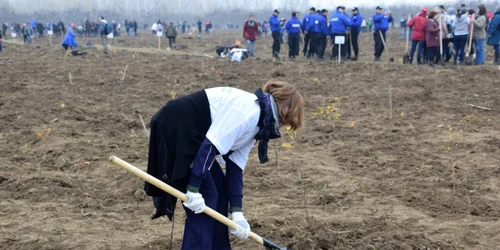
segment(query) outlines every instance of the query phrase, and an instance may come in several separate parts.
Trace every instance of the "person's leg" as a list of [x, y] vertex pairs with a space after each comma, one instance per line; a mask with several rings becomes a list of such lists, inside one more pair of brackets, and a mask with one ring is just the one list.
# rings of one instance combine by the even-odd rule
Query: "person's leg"
[[495, 56], [495, 60], [494, 62], [496, 65], [500, 65], [500, 45], [496, 44], [498, 45], [494, 45]]
[[474, 55], [475, 57], [476, 52], [475, 54], [476, 50], [475, 52], [475, 39], [472, 39], [472, 43], [470, 47], [471, 48], [469, 54], [470, 55]]
[[272, 32], [273, 42], [273, 47], [272, 49], [273, 57], [276, 57], [279, 52], [280, 38], [281, 40], [279, 32]]
[[[218, 195], [216, 211], [226, 217], [228, 216], [228, 206], [229, 208], [228, 199], [226, 177], [222, 169], [218, 163], [214, 162], [210, 171], [211, 175], [217, 191]], [[216, 221], [214, 226], [213, 235], [213, 243], [212, 250], [229, 250], [231, 249], [229, 237], [228, 227], [220, 222]]]
[[465, 55], [465, 51], [467, 43], [467, 35], [462, 35], [464, 36], [460, 36], [460, 40], [459, 57], [459, 62], [463, 62]]
[[379, 53], [381, 40], [380, 39], [380, 33], [377, 31], [373, 33], [374, 41], [374, 53], [376, 60], [380, 57], [380, 55]]
[[429, 65], [433, 65], [434, 57], [434, 47], [428, 47], [427, 50], [427, 60], [429, 63]]
[[352, 42], [354, 54], [355, 57], [358, 58], [359, 52], [359, 47], [358, 40], [360, 31], [354, 31], [352, 34]]
[[0, 41], [0, 52], [1, 52], [3, 48], [2, 47], [2, 43]]
[[309, 45], [311, 37], [310, 33], [309, 33], [304, 36], [304, 42], [303, 55], [306, 56], [307, 56], [309, 49]]
[[[342, 44], [341, 43], [340, 50], [340, 55], [342, 60], [346, 60], [347, 56], [349, 56], [349, 52], [347, 48], [351, 47], [350, 46], [350, 43], [346, 44], [346, 43]], [[342, 34], [339, 35], [347, 38], [348, 35]], [[346, 38], [345, 41], [347, 40]]]
[[412, 63], [418, 43], [419, 42], [415, 40], [411, 40], [411, 45], [409, 55], [410, 64]]
[[[379, 56], [381, 56], [385, 49], [385, 46], [383, 42], [381, 41], [380, 43], [381, 47], [379, 54]], [[386, 31], [382, 31], [382, 35], [381, 39], [383, 38], [384, 40], [383, 41], [386, 42], [387, 41], [386, 36]]]
[[308, 59], [315, 54], [316, 54], [317, 50], [317, 45], [316, 47], [317, 40], [316, 42], [317, 36], [316, 38], [316, 33], [311, 33], [310, 38], [309, 50], [307, 56]]
[[255, 52], [255, 48], [256, 40], [252, 40], [254, 41], [251, 41], [251, 56], [253, 57]]
[[289, 35], [289, 38], [292, 37], [292, 42], [290, 46], [291, 48], [292, 57], [294, 58], [298, 56], [300, 48], [299, 49], [300, 43], [300, 38], [299, 34], [292, 34], [294, 35]]
[[288, 38], [287, 42], [288, 44], [288, 57], [291, 58], [292, 58], [293, 44], [293, 40], [292, 35], [289, 35]]
[[101, 35], [101, 39], [104, 53], [107, 54], [108, 52], [107, 36], [103, 35]]
[[333, 47], [332, 49], [333, 53], [332, 52], [333, 59], [335, 59], [339, 56], [340, 56], [339, 48], [338, 44], [335, 43], [335, 37], [339, 35], [338, 33], [335, 33], [331, 35]]
[[485, 40], [483, 39], [476, 39], [475, 45], [476, 47], [476, 63], [480, 64], [484, 64], [485, 60], [485, 46], [484, 48]]
[[[214, 232], [216, 220], [203, 213], [199, 214], [196, 214], [189, 209], [184, 207], [186, 214], [186, 218], [182, 245], [181, 250], [209, 250], [214, 248]], [[218, 192], [210, 171], [209, 171], [201, 184], [199, 192], [204, 198], [206, 206], [216, 210], [218, 201]]]
[[340, 53], [343, 59], [344, 58], [351, 59], [351, 39], [349, 34], [344, 34], [345, 40], [344, 38], [345, 43], [341, 45], [342, 50], [345, 50], [346, 51], [345, 56], [342, 56], [342, 51]]
[[319, 42], [318, 55], [318, 59], [320, 60], [324, 59], [324, 55], [326, 43], [326, 38], [325, 36], [321, 34], [319, 38]]
[[417, 44], [418, 45], [417, 52], [417, 64], [421, 64], [424, 58], [425, 54], [425, 48], [424, 50], [425, 45], [423, 41], [418, 41]]

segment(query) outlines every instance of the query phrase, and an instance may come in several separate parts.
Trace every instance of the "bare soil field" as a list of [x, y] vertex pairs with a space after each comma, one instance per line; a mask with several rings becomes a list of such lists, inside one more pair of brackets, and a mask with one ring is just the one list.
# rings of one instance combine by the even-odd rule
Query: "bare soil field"
[[[386, 52], [382, 63], [373, 63], [373, 44], [371, 34], [362, 34], [360, 61], [337, 65], [333, 62], [283, 61], [271, 61], [271, 37], [257, 41], [256, 56], [241, 63], [231, 62], [222, 58], [205, 58], [191, 54], [215, 56], [215, 45], [232, 43], [241, 36], [239, 31], [218, 31], [201, 39], [178, 38], [179, 51], [165, 51], [167, 42], [163, 37], [161, 53], [157, 48], [157, 38], [148, 34], [137, 38], [122, 37], [112, 40], [112, 54], [106, 57], [99, 48], [84, 48], [89, 54], [80, 57], [66, 56], [57, 38], [50, 47], [48, 39], [37, 39], [30, 45], [7, 39], [0, 59], [0, 249], [167, 249], [170, 241], [171, 223], [166, 219], [152, 221], [153, 204], [142, 190], [143, 181], [108, 162], [109, 155], [115, 155], [142, 169], [146, 169], [149, 140], [138, 117], [143, 116], [147, 127], [153, 114], [169, 100], [203, 88], [219, 86], [232, 86], [252, 92], [269, 80], [289, 81], [299, 88], [305, 99], [306, 125], [293, 138], [283, 130], [283, 138], [271, 144], [269, 164], [259, 164], [256, 152], [252, 152], [245, 172], [244, 209], [253, 231], [272, 241], [295, 250], [338, 249], [498, 249], [500, 240], [500, 69], [494, 66], [468, 67], [447, 65], [434, 68], [397, 63], [404, 52], [404, 45], [396, 31], [388, 37], [390, 56]], [[184, 213], [178, 208], [173, 236], [173, 249], [178, 249], [182, 238]], [[264, 249], [251, 241], [233, 241], [234, 249]], [[389, 56], [396, 57], [396, 63], [388, 62]], [[77, 38], [81, 45], [88, 41], [84, 38]], [[470, 104], [492, 109], [473, 108]], [[98, 39], [92, 37], [91, 42], [98, 44]]]

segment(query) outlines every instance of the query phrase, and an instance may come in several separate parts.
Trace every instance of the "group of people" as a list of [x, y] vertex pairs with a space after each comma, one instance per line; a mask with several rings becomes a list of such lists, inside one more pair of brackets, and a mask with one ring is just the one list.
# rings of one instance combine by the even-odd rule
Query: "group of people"
[[484, 65], [486, 58], [486, 44], [494, 47], [495, 53], [494, 64], [500, 64], [499, 58], [500, 54], [500, 6], [496, 7], [495, 14], [488, 12], [484, 4], [480, 4], [477, 10], [464, 8], [466, 6], [461, 6], [458, 10], [454, 8], [445, 9], [443, 5], [437, 7], [430, 11], [426, 8], [423, 8], [418, 15], [405, 22], [404, 17], [401, 20], [401, 24], [409, 28], [411, 32], [403, 34], [411, 38], [411, 48], [409, 54], [409, 64], [413, 63], [416, 51], [416, 64], [427, 64], [433, 66], [443, 60], [448, 62], [453, 58], [454, 64], [463, 64], [465, 56], [467, 54], [473, 58], [476, 65]]
[[[299, 56], [301, 42], [303, 43], [302, 56], [320, 61], [325, 60], [326, 47], [331, 46], [330, 59], [350, 60], [357, 60], [359, 53], [358, 36], [365, 29], [371, 33], [373, 24], [374, 54], [375, 61], [382, 61], [381, 57], [384, 51], [386, 42], [386, 33], [390, 25], [395, 23], [390, 11], [384, 12], [380, 6], [376, 7], [374, 15], [366, 21], [360, 13], [358, 8], [353, 8], [351, 15], [347, 15], [345, 6], [338, 6], [331, 16], [327, 9], [317, 10], [313, 6], [305, 17], [300, 21], [298, 12], [293, 12], [289, 20], [279, 18], [279, 11], [275, 9], [269, 20], [260, 24], [250, 15], [243, 25], [243, 37], [246, 41], [249, 55], [253, 56], [255, 52], [255, 43], [258, 38], [264, 36], [270, 31], [273, 39], [272, 56], [278, 59], [283, 42], [287, 38], [288, 46], [288, 57], [293, 60]], [[485, 44], [493, 46], [495, 51], [494, 64], [499, 64], [500, 18], [500, 5], [496, 8], [495, 13], [488, 12], [484, 4], [480, 4], [477, 10], [467, 9], [462, 5], [458, 10], [452, 8], [446, 9], [442, 4], [430, 11], [424, 7], [417, 16], [408, 18], [403, 16], [400, 20], [402, 41], [408, 37], [411, 43], [409, 54], [409, 63], [436, 65], [442, 60], [450, 61], [452, 57], [456, 64], [463, 63], [467, 45], [471, 39], [471, 50], [467, 51], [475, 60], [475, 64], [480, 65], [485, 64]], [[413, 60], [416, 51], [417, 59]], [[443, 47], [441, 55], [440, 45]]]
[[[278, 59], [283, 39], [283, 35], [286, 31], [288, 42], [288, 57], [293, 60], [299, 56], [300, 49], [301, 33], [303, 36], [304, 46], [302, 51], [303, 55], [309, 59], [315, 59], [319, 61], [325, 60], [325, 54], [327, 46], [331, 46], [333, 52], [329, 55], [331, 60], [357, 60], [359, 53], [359, 49], [358, 38], [363, 29], [363, 25], [366, 25], [366, 20], [361, 15], [357, 7], [352, 9], [352, 15], [347, 15], [345, 6], [338, 6], [333, 14], [329, 17], [329, 11], [325, 9], [317, 10], [314, 7], [310, 8], [309, 13], [300, 21], [298, 12], [293, 12], [291, 19], [284, 23], [278, 18], [279, 14], [278, 9], [274, 11], [268, 22], [273, 39], [273, 43], [272, 56]], [[393, 21], [392, 15], [390, 11], [383, 13], [382, 7], [377, 7], [376, 12], [370, 20], [374, 27], [375, 52], [374, 55], [376, 61], [382, 61], [381, 56], [384, 50], [385, 45], [386, 32], [389, 28], [389, 24]], [[248, 42], [249, 39], [244, 35]]]

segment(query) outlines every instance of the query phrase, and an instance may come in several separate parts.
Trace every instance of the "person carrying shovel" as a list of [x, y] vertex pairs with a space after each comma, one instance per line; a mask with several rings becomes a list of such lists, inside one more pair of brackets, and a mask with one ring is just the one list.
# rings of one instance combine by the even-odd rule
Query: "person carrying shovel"
[[383, 9], [379, 6], [377, 6], [376, 9], [376, 13], [372, 18], [374, 25], [374, 33], [373, 33], [375, 44], [375, 51], [374, 55], [375, 57], [375, 61], [382, 61], [381, 56], [384, 50], [384, 44], [386, 40], [386, 32], [389, 28], [389, 23], [393, 22], [392, 21], [392, 16], [390, 15], [386, 15], [382, 13]]
[[[268, 140], [280, 137], [279, 127], [288, 126], [294, 131], [302, 126], [304, 114], [304, 103], [301, 95], [294, 86], [286, 82], [269, 82], [254, 94], [230, 87], [221, 87], [202, 90], [168, 102], [153, 117], [150, 124], [151, 130], [147, 173], [185, 193], [188, 199], [183, 203], [186, 214], [186, 219], [181, 250], [231, 250], [227, 226], [215, 220], [203, 212], [208, 206], [224, 216], [231, 212], [233, 221], [241, 227], [229, 231], [239, 239], [247, 239], [250, 231], [250, 226], [243, 214], [243, 173], [251, 150], [255, 141], [259, 140], [258, 153], [260, 162], [264, 163], [269, 160], [267, 156]], [[172, 220], [177, 199], [154, 186], [146, 181], [145, 190], [147, 195], [152, 196], [156, 211], [153, 219], [166, 215]], [[225, 174], [216, 159], [216, 155], [220, 156], [219, 160], [226, 165]]]

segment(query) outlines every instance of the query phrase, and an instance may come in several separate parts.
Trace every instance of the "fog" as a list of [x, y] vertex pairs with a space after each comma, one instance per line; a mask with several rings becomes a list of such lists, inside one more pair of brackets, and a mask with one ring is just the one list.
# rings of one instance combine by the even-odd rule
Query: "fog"
[[[334, 1], [330, 0], [247, 0], [243, 1], [225, 0], [0, 0], [0, 22], [28, 21], [34, 18], [48, 21], [65, 20], [69, 22], [78, 22], [85, 19], [96, 20], [100, 14], [111, 20], [135, 19], [142, 23], [149, 23], [159, 19], [167, 21], [186, 20], [193, 22], [199, 19], [209, 19], [216, 23], [238, 23], [245, 19], [247, 15], [253, 14], [259, 19], [267, 19], [271, 13], [273, 9], [279, 9], [284, 17], [289, 17], [292, 11], [300, 11], [304, 13], [312, 6], [333, 10], [337, 5], [342, 4], [348, 8], [359, 7], [365, 15], [372, 15], [375, 6], [380, 5], [388, 9], [394, 10], [394, 14], [415, 14], [422, 6], [433, 7], [441, 3], [447, 6], [457, 6], [461, 3], [466, 3], [471, 7], [478, 3], [477, 1], [447, 1], [421, 0], [417, 2], [408, 0], [385, 0], [381, 3], [365, 0]], [[488, 1], [491, 7], [499, 4], [499, 0]]]

